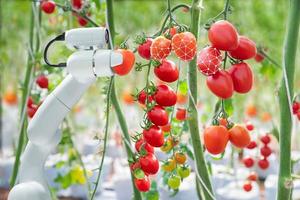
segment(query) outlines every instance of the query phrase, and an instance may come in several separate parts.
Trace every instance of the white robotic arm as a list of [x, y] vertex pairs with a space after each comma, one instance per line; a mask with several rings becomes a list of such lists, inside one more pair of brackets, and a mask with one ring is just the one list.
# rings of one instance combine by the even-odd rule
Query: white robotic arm
[[59, 40], [66, 39], [66, 44], [70, 47], [81, 48], [72, 54], [68, 59], [65, 65], [69, 74], [62, 82], [45, 100], [29, 124], [28, 129], [28, 137], [29, 141], [22, 156], [18, 178], [19, 184], [13, 187], [8, 197], [8, 200], [22, 200], [26, 199], [35, 200], [49, 200], [51, 199], [44, 173], [44, 166], [47, 158], [51, 152], [58, 144], [61, 138], [61, 134], [58, 130], [59, 125], [84, 93], [88, 89], [90, 85], [94, 83], [97, 77], [110, 76], [114, 75], [112, 67], [122, 64], [123, 59], [121, 54], [112, 50], [98, 49], [104, 47], [108, 39], [108, 31], [104, 28], [82, 28], [68, 31], [61, 36]]

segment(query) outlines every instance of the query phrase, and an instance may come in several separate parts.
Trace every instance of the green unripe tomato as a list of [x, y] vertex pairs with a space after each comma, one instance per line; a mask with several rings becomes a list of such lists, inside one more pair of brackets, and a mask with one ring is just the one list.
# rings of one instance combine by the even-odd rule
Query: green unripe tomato
[[190, 174], [190, 168], [188, 167], [183, 166], [179, 166], [178, 168], [177, 166], [177, 172], [178, 174], [182, 179], [188, 177]]
[[179, 188], [181, 182], [181, 178], [177, 175], [173, 175], [175, 176], [171, 176], [168, 180], [168, 185], [171, 189], [175, 190]]

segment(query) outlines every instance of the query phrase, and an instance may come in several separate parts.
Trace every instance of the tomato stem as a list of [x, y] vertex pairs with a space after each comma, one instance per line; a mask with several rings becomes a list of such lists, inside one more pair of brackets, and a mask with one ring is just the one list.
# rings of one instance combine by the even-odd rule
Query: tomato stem
[[291, 174], [291, 143], [292, 117], [291, 99], [293, 98], [295, 64], [298, 40], [300, 19], [300, 0], [291, 0], [290, 3], [289, 12], [287, 22], [287, 26], [283, 50], [283, 62], [282, 64], [283, 76], [279, 91], [280, 120], [280, 133], [279, 137], [280, 151], [279, 161], [280, 159], [279, 168], [279, 176], [278, 181], [277, 200], [285, 199], [287, 200], [291, 199], [291, 187], [289, 187], [292, 179]]

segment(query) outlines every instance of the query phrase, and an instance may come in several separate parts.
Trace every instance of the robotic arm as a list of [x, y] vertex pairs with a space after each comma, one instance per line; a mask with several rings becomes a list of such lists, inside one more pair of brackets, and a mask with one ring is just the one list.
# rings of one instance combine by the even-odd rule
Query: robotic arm
[[[69, 74], [62, 82], [45, 100], [29, 124], [27, 132], [29, 141], [22, 156], [18, 179], [20, 183], [14, 186], [8, 196], [8, 200], [22, 200], [26, 199], [35, 200], [51, 200], [51, 198], [44, 172], [44, 166], [47, 158], [51, 152], [58, 144], [61, 138], [61, 134], [58, 128], [63, 120], [84, 93], [95, 81], [97, 77], [113, 76], [112, 67], [122, 64], [123, 58], [121, 54], [112, 50], [102, 49], [107, 43], [109, 35], [107, 29], [99, 27], [100, 28], [82, 28], [69, 30], [48, 43], [46, 47], [44, 56], [47, 64], [56, 67], [66, 67]], [[68, 59], [66, 63], [61, 63], [57, 65], [50, 64], [47, 58], [47, 48], [56, 40], [65, 40], [67, 46], [75, 48], [80, 50], [74, 52]]]

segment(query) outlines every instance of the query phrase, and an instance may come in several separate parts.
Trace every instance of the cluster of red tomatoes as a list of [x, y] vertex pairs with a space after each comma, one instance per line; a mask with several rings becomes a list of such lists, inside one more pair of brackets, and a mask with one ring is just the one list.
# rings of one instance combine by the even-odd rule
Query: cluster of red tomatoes
[[[54, 1], [50, 0], [42, 0], [41, 5], [41, 7], [42, 11], [46, 13], [46, 14], [50, 14], [54, 13], [56, 7], [56, 3]], [[73, 9], [77, 11], [82, 11], [84, 9], [85, 5], [85, 4], [84, 0], [71, 0], [71, 4]], [[82, 26], [86, 26], [88, 22], [86, 19], [78, 15], [76, 15], [78, 23]], [[87, 13], [88, 17], [90, 14], [88, 11]]]
[[[35, 103], [33, 98], [30, 95], [27, 100], [27, 114], [29, 118], [32, 118], [35, 114], [39, 107], [42, 103], [43, 102], [41, 102], [37, 104]], [[42, 89], [48, 89], [49, 82], [47, 77], [45, 75], [41, 75], [37, 77], [36, 82], [37, 86]]]
[[[260, 138], [262, 145], [260, 149], [260, 153], [261, 157], [258, 162], [258, 166], [263, 170], [267, 169], [269, 166], [269, 162], [267, 158], [272, 154], [272, 150], [271, 149], [268, 145], [271, 141], [271, 137], [267, 134]], [[243, 187], [246, 192], [251, 191], [252, 188], [251, 181], [256, 181], [257, 177], [256, 173], [254, 172], [251, 172], [248, 178]], [[247, 156], [243, 158], [243, 162], [244, 166], [248, 168], [252, 168], [254, 166], [255, 162], [254, 158], [250, 156]], [[255, 141], [251, 141], [249, 145], [246, 147], [249, 149], [254, 149], [257, 147], [257, 143]]]
[[[223, 99], [229, 98], [233, 95], [234, 91], [238, 93], [246, 93], [251, 90], [253, 82], [253, 74], [250, 66], [242, 60], [250, 59], [255, 57], [257, 52], [255, 43], [246, 36], [240, 36], [234, 26], [230, 22], [223, 20], [213, 23], [208, 32], [208, 37], [210, 41], [211, 45], [201, 50], [198, 55], [197, 61], [197, 65], [200, 72], [207, 76], [206, 83], [211, 92], [217, 96]], [[233, 64], [229, 70], [221, 69], [223, 58], [221, 51], [225, 51], [224, 63], [228, 57]]]
[[293, 114], [297, 116], [297, 117], [300, 122], [300, 102], [296, 101], [294, 101], [292, 106]]

